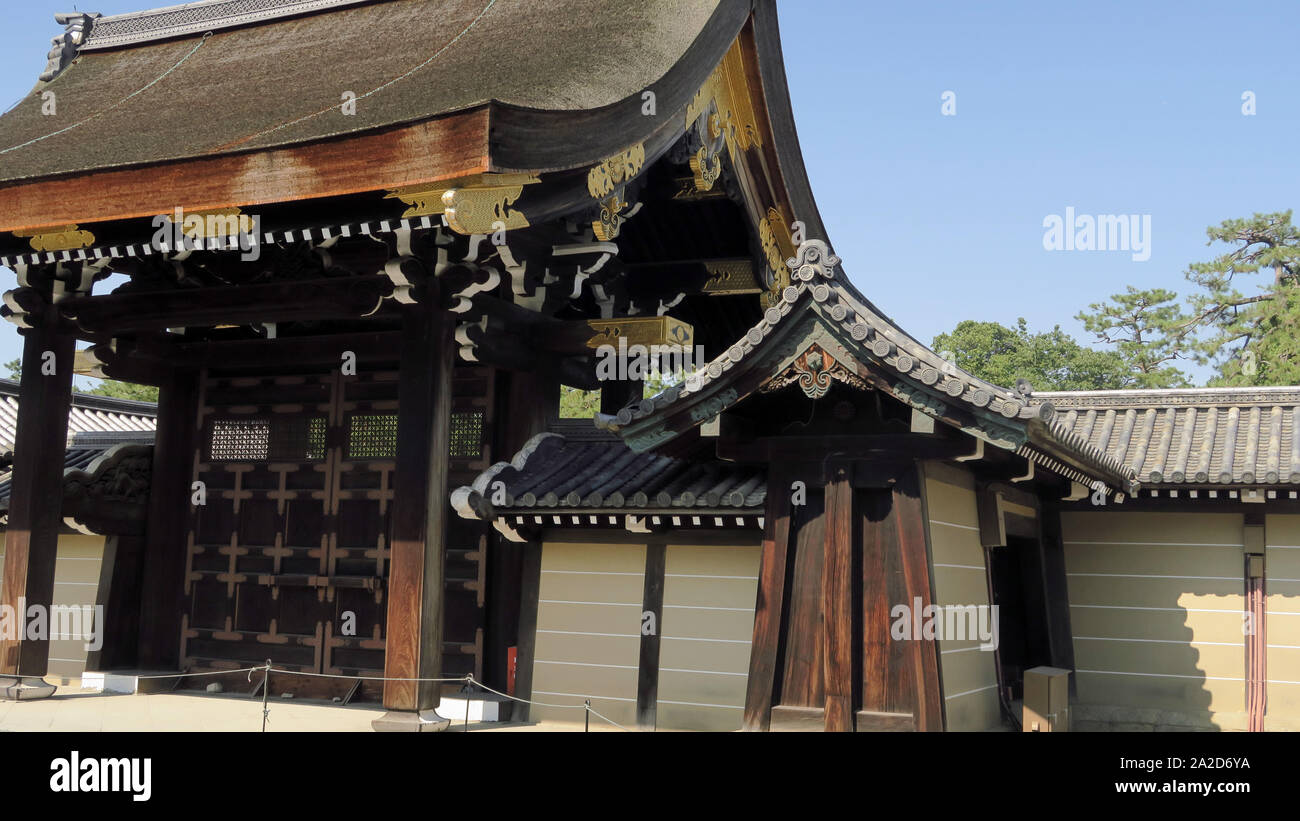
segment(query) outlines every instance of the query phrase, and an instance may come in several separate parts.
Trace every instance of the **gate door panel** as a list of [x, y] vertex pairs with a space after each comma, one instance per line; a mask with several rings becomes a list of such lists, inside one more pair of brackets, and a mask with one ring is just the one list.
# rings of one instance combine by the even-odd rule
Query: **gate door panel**
[[314, 375], [233, 377], [205, 374], [199, 414], [200, 443], [195, 456], [195, 480], [203, 483], [204, 504], [191, 506], [181, 654], [186, 669], [217, 669], [250, 666], [271, 658], [277, 666], [301, 671], [346, 674], [374, 673], [383, 669], [385, 582], [388, 570], [387, 530], [396, 444], [396, 374], [376, 373], [350, 377], [323, 373]]

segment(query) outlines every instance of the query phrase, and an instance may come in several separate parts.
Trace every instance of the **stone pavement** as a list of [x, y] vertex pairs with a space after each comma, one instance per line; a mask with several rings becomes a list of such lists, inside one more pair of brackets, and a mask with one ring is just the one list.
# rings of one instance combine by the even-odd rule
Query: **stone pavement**
[[[233, 695], [176, 694], [128, 695], [104, 694], [61, 687], [55, 696], [43, 700], [16, 702], [0, 701], [0, 732], [261, 732], [262, 701]], [[375, 705], [346, 706], [272, 698], [269, 704], [268, 732], [371, 732], [371, 721], [385, 712]], [[468, 731], [539, 731], [582, 732], [581, 721], [575, 724], [559, 723], [530, 724], [469, 722]], [[593, 717], [591, 731], [616, 731]], [[465, 732], [465, 725], [457, 720], [447, 730], [453, 732]]]

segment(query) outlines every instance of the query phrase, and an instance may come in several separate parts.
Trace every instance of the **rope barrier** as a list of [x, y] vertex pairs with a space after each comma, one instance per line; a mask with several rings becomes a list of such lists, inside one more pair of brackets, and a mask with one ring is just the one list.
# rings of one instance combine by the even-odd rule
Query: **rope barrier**
[[511, 700], [532, 705], [569, 709], [581, 709], [626, 732], [639, 732], [617, 723], [590, 707], [589, 700], [582, 705], [564, 704], [558, 704], [526, 700], [500, 691], [478, 681], [471, 675], [467, 677], [470, 683], [483, 689]]
[[[473, 674], [450, 678], [362, 676], [318, 673], [277, 668], [268, 660], [267, 664], [234, 669], [165, 674], [153, 674], [132, 676], [137, 679], [161, 679], [221, 675], [246, 672], [250, 681], [253, 672], [263, 671], [267, 674], [263, 681], [263, 732], [269, 720], [268, 686], [270, 673], [328, 678], [355, 681], [359, 680], [380, 681], [404, 681], [446, 683], [461, 682], [522, 704], [559, 709], [580, 709], [625, 732], [641, 732], [618, 723], [592, 708], [588, 699], [582, 704], [564, 704], [525, 699], [496, 689], [476, 679]], [[468, 706], [466, 712], [466, 726], [468, 726]]]
[[207, 32], [193, 49], [174, 65], [158, 77], [143, 87], [128, 95], [112, 105], [74, 124], [45, 135], [5, 149], [0, 149], [0, 156], [67, 132], [87, 123], [120, 106], [135, 97], [151, 88], [168, 76], [198, 51], [208, 40], [212, 36], [212, 32]]

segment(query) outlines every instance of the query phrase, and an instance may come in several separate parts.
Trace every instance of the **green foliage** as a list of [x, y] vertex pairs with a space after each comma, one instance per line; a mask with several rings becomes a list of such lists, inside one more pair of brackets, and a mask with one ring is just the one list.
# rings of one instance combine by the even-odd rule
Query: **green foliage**
[[[585, 391], [580, 389], [562, 385], [561, 388], [559, 418], [576, 418], [591, 419], [600, 409], [601, 390]], [[644, 380], [643, 397], [654, 396], [671, 385], [676, 384], [676, 378], [655, 372]]]
[[[158, 389], [154, 387], [110, 380], [102, 380], [99, 385], [91, 389], [79, 392], [88, 394], [143, 401], [158, 402]], [[15, 359], [0, 366], [8, 371], [10, 379], [21, 380], [21, 359]]]
[[1114, 345], [1116, 351], [1132, 370], [1133, 386], [1144, 388], [1186, 387], [1190, 384], [1185, 374], [1168, 363], [1194, 357], [1188, 350], [1186, 331], [1188, 318], [1177, 305], [1177, 293], [1163, 289], [1140, 290], [1128, 285], [1126, 293], [1112, 295], [1107, 302], [1090, 304], [1089, 309], [1076, 315], [1088, 331], [1094, 334], [1099, 342]]
[[1030, 333], [1025, 319], [1019, 318], [1015, 328], [1008, 328], [995, 322], [961, 321], [952, 332], [935, 336], [932, 347], [955, 365], [996, 385], [1011, 388], [1019, 378], [1027, 379], [1035, 390], [1082, 390], [1124, 388], [1134, 384], [1136, 378], [1119, 353], [1098, 351], [1082, 346], [1056, 326], [1050, 332]]
[[587, 391], [561, 384], [559, 418], [593, 418], [600, 408], [600, 400], [601, 394], [599, 390]]
[[1194, 346], [1198, 361], [1211, 364], [1219, 371], [1211, 385], [1239, 386], [1300, 384], [1300, 300], [1296, 291], [1300, 278], [1300, 231], [1291, 223], [1291, 210], [1226, 221], [1207, 230], [1208, 244], [1225, 243], [1235, 247], [1210, 261], [1190, 264], [1185, 276], [1200, 290], [1190, 298], [1191, 316], [1184, 322], [1183, 335], [1202, 334]]

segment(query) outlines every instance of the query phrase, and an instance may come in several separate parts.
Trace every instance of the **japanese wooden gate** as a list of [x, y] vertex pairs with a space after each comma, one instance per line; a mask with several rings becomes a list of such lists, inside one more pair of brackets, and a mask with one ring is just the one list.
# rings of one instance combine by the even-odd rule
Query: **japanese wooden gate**
[[[232, 669], [271, 660], [279, 669], [344, 676], [383, 674], [390, 548], [389, 517], [394, 495], [398, 445], [398, 373], [394, 370], [365, 370], [352, 377], [336, 369], [305, 373], [250, 376], [213, 368], [203, 372], [197, 423], [199, 434], [193, 458], [196, 486], [187, 527], [184, 613], [182, 617], [181, 660], [185, 669]], [[444, 578], [443, 673], [448, 676], [482, 672], [486, 531], [480, 526], [451, 519]], [[481, 471], [490, 461], [493, 370], [467, 367], [455, 369], [450, 441], [446, 442], [452, 477]]]

